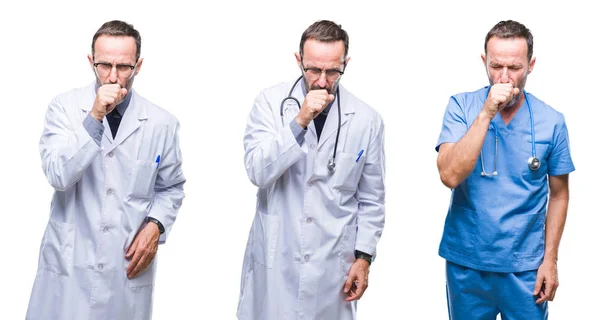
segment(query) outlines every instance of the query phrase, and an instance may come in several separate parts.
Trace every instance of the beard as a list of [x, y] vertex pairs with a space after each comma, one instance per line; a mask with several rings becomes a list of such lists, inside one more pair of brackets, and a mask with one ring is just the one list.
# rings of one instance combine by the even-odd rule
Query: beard
[[[526, 84], [528, 74], [525, 74], [514, 86], [514, 87], [519, 89], [519, 93], [516, 95], [512, 97], [512, 99], [505, 103], [504, 107], [502, 108], [510, 108], [518, 104], [520, 98], [524, 91], [524, 88]], [[492, 79], [489, 75], [489, 72], [488, 75], [490, 86], [492, 86], [495, 84]]]
[[315, 84], [311, 86], [309, 86], [308, 81], [305, 76], [304, 78], [303, 76], [303, 80], [306, 88], [308, 88], [308, 91], [313, 90], [320, 90], [325, 89], [330, 94], [335, 95], [335, 93], [339, 84], [339, 80], [341, 79], [336, 80], [332, 85], [332, 86], [327, 85], [326, 87], [320, 87], [319, 85]]
[[[134, 81], [135, 75], [132, 75], [131, 77], [127, 79], [124, 85], [120, 84], [120, 87], [123, 88], [127, 89], [127, 94], [128, 96], [131, 91], [131, 89]], [[94, 73], [96, 78], [96, 82], [98, 85], [98, 87], [103, 86], [101, 85], [111, 84], [110, 82], [106, 82], [106, 83], [101, 82], [97, 73], [95, 71]], [[118, 105], [124, 100], [125, 100], [125, 97], [123, 97], [123, 100], [118, 103], [117, 105]]]

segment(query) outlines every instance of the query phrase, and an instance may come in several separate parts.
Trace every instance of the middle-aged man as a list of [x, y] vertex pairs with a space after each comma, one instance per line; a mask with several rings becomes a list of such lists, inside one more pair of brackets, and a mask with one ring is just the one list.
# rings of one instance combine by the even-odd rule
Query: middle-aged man
[[153, 285], [156, 268], [155, 256], [159, 242], [164, 242], [173, 224], [184, 197], [183, 186], [185, 181], [181, 166], [182, 161], [178, 143], [178, 122], [176, 118], [136, 93], [132, 88], [134, 78], [140, 71], [143, 60], [140, 56], [141, 40], [139, 32], [131, 25], [121, 21], [110, 21], [100, 27], [92, 39], [92, 53], [87, 57], [97, 80], [89, 85], [57, 96], [48, 107], [40, 147], [43, 170], [50, 184], [55, 190], [52, 202], [50, 217], [41, 245], [38, 269], [29, 304], [26, 319], [106, 319], [139, 320], [151, 318]]
[[240, 297], [237, 315], [239, 319], [355, 319], [357, 301], [367, 288], [369, 267], [384, 225], [384, 128], [381, 116], [338, 84], [348, 64], [348, 35], [340, 26], [330, 21], [318, 21], [307, 28], [302, 35], [296, 61], [303, 75], [296, 81], [281, 83], [265, 90], [259, 94], [250, 113], [244, 140], [246, 169], [249, 178], [258, 188], [256, 213], [249, 236], [243, 266]]
[[499, 312], [503, 319], [524, 319], [531, 320], [547, 318], [547, 301], [553, 301], [558, 286], [557, 263], [559, 244], [566, 218], [569, 197], [568, 174], [574, 170], [569, 148], [568, 135], [564, 116], [531, 94], [524, 91], [527, 77], [533, 70], [536, 60], [533, 56], [533, 36], [523, 24], [511, 20], [498, 22], [488, 33], [485, 39], [483, 60], [489, 80], [489, 86], [476, 91], [452, 96], [446, 110], [437, 146], [439, 152], [437, 164], [442, 182], [453, 191], [439, 252], [446, 260], [447, 292], [449, 315], [451, 319], [495, 319]]

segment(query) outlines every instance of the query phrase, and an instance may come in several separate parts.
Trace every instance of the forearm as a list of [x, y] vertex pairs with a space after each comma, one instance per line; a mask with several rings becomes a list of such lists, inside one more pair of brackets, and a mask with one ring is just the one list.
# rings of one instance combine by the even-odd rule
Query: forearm
[[491, 119], [483, 110], [478, 116], [464, 136], [457, 142], [448, 146], [444, 145], [440, 146], [440, 151], [437, 163], [441, 180], [448, 188], [455, 188], [467, 178], [472, 172], [478, 160], [483, 144], [486, 135], [491, 121]]
[[382, 199], [380, 202], [368, 201], [361, 202], [359, 205], [359, 211], [357, 217], [358, 228], [357, 233], [357, 237], [355, 246], [355, 250], [374, 256], [376, 255], [376, 247], [381, 237], [385, 222], [385, 207]]
[[152, 206], [147, 216], [156, 219], [161, 223], [165, 230], [165, 231], [160, 237], [160, 244], [165, 243], [167, 238], [174, 223], [178, 212], [185, 196], [183, 189], [184, 180], [176, 185], [160, 190], [155, 193]]
[[566, 221], [568, 202], [568, 194], [567, 196], [557, 197], [552, 197], [551, 195], [548, 205], [545, 233], [545, 251], [544, 258], [545, 260], [556, 261], [558, 258], [558, 249]]
[[55, 121], [47, 120], [47, 124], [40, 142], [40, 151], [44, 172], [49, 182], [55, 189], [63, 191], [69, 188], [82, 178], [83, 173], [97, 156], [101, 153], [101, 148], [93, 139], [82, 124], [73, 131]]
[[384, 184], [385, 170], [384, 133], [383, 122], [380, 122], [379, 129], [369, 144], [369, 151], [366, 156], [363, 172], [355, 197], [359, 202], [357, 216], [357, 222], [358, 226], [355, 250], [363, 252], [372, 256], [376, 256], [376, 247], [383, 231], [385, 220], [385, 182]]
[[299, 145], [296, 137], [287, 125], [274, 134], [267, 134], [263, 132], [248, 132], [245, 139], [245, 143], [247, 146], [245, 159], [247, 174], [252, 183], [261, 188], [267, 187], [275, 181], [287, 170], [300, 159], [306, 155], [306, 151]]
[[102, 136], [104, 131], [104, 127], [102, 123], [102, 121], [98, 120], [93, 116], [92, 117], [91, 113], [84, 118], [83, 125], [86, 130], [99, 147], [101, 147]]

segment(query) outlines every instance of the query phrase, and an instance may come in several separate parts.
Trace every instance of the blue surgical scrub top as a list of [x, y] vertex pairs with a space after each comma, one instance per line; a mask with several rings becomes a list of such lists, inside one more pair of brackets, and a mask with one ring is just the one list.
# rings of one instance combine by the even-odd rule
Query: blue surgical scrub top
[[[498, 175], [491, 177], [481, 176], [482, 164], [479, 158], [473, 171], [460, 185], [453, 189], [439, 251], [440, 256], [454, 263], [478, 270], [496, 272], [518, 272], [538, 269], [544, 256], [546, 207], [548, 196], [548, 175], [553, 176], [568, 174], [575, 169], [571, 159], [567, 129], [563, 115], [529, 93], [526, 93], [534, 116], [535, 143], [536, 155], [541, 161], [541, 167], [536, 171], [529, 170], [528, 161], [532, 154], [530, 115], [525, 101], [509, 124], [505, 125], [499, 112], [492, 121], [498, 130], [497, 165]], [[435, 150], [443, 143], [456, 143], [463, 137], [483, 107], [486, 98], [487, 86], [474, 92], [457, 94], [451, 97], [444, 115], [442, 130]], [[495, 134], [491, 123], [482, 148], [486, 173], [492, 173], [494, 169], [495, 151]]]

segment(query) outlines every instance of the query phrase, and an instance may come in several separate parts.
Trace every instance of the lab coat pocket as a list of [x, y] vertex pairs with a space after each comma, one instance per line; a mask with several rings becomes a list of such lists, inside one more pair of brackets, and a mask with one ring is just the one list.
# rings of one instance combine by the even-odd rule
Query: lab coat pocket
[[360, 178], [366, 155], [362, 153], [359, 158], [358, 154], [351, 154], [342, 152], [338, 152], [336, 156], [336, 162], [335, 171], [332, 176], [332, 185], [334, 189], [350, 191], [356, 191]]
[[143, 198], [147, 199], [152, 197], [154, 192], [154, 187], [158, 170], [156, 162], [140, 160], [136, 160], [134, 164], [132, 165], [129, 176], [129, 189], [128, 196], [134, 198]]
[[536, 142], [535, 145], [536, 153], [536, 157], [541, 161], [539, 170], [531, 170], [528, 164], [528, 160], [532, 155], [532, 149], [531, 140], [525, 141], [523, 148], [527, 151], [526, 158], [522, 160], [522, 175], [527, 181], [534, 182], [538, 181], [541, 182], [546, 177], [548, 168], [547, 164], [547, 160], [550, 147], [549, 143]]
[[[154, 260], [140, 273], [133, 279], [128, 279], [129, 288], [133, 289], [137, 289], [152, 286], [154, 282], [155, 269], [156, 259], [156, 255]], [[125, 267], [127, 268], [129, 261], [127, 261], [127, 265]]]
[[541, 213], [534, 214], [518, 214], [511, 219], [514, 220], [514, 225], [519, 227], [522, 232], [520, 232], [515, 236], [515, 240], [513, 246], [513, 254], [518, 259], [524, 259], [537, 257], [542, 258], [544, 253], [545, 233], [545, 214]]
[[355, 249], [357, 234], [357, 229], [359, 225], [355, 224], [345, 226], [343, 231], [341, 243], [339, 256], [340, 260], [340, 265], [342, 273], [344, 276], [348, 274], [352, 265], [355, 260]]
[[50, 219], [45, 232], [41, 249], [41, 258], [40, 267], [59, 275], [69, 276], [73, 267], [73, 257], [75, 230], [74, 224], [58, 222]]
[[257, 212], [253, 225], [254, 248], [252, 257], [254, 262], [264, 266], [269, 269], [273, 268], [273, 266], [276, 254], [277, 242], [279, 227], [279, 220], [278, 216], [272, 215], [268, 215]]

